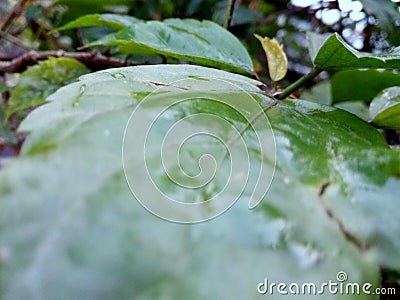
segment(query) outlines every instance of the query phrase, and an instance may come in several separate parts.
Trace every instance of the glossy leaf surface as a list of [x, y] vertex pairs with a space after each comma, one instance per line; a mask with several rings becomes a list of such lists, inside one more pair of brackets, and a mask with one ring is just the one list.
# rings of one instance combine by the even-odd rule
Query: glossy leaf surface
[[369, 102], [384, 89], [393, 86], [400, 86], [400, 74], [389, 71], [367, 70], [348, 70], [335, 73], [331, 79], [331, 84], [332, 102], [335, 103], [350, 101], [362, 101]]
[[101, 39], [88, 45], [89, 46], [118, 46], [119, 52], [127, 54], [158, 55], [191, 61], [203, 65], [226, 69], [235, 72], [249, 74], [253, 73], [253, 65], [250, 57], [247, 51], [237, 38], [228, 31], [216, 24], [210, 21], [199, 21], [192, 19], [167, 19], [162, 22], [158, 21], [150, 21], [135, 24], [116, 33], [108, 35]]
[[370, 118], [373, 124], [379, 127], [395, 129], [400, 130], [400, 87], [391, 87], [383, 91], [371, 102], [370, 107]]

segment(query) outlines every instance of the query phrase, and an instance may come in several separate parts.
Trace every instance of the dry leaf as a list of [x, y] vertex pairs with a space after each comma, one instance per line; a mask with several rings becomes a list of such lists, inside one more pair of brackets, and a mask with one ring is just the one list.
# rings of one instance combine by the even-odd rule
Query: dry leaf
[[266, 55], [268, 63], [269, 74], [272, 81], [278, 81], [284, 78], [287, 72], [287, 57], [283, 49], [283, 45], [281, 45], [277, 42], [275, 38], [271, 39], [267, 37], [262, 37], [256, 34], [255, 36], [261, 43]]

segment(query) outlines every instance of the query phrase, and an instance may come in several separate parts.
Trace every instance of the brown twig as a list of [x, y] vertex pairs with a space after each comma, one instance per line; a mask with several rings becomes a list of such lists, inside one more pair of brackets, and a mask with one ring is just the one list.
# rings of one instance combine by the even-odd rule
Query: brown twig
[[83, 63], [89, 68], [93, 70], [99, 70], [107, 68], [115, 68], [120, 67], [141, 65], [146, 63], [134, 61], [126, 61], [107, 57], [97, 51], [85, 52], [66, 52], [62, 50], [58, 50], [56, 51], [45, 51], [41, 52], [37, 51], [30, 51], [20, 56], [11, 58], [9, 61], [0, 61], [0, 72], [6, 72], [10, 73], [21, 72], [25, 70], [29, 66], [38, 63], [38, 61], [47, 59], [50, 57], [65, 57], [75, 59]]

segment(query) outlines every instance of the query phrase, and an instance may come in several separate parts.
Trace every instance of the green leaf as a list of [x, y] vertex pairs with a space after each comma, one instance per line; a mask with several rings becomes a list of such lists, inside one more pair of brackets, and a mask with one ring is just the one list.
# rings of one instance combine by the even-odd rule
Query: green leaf
[[253, 65], [250, 56], [244, 47], [236, 37], [220, 26], [210, 21], [199, 21], [192, 19], [167, 19], [162, 22], [158, 21], [151, 21], [135, 24], [116, 33], [108, 35], [101, 39], [88, 45], [88, 47], [99, 46], [119, 46], [119, 52], [127, 54], [154, 55], [161, 55], [174, 58], [186, 60], [200, 64], [229, 70], [240, 73], [249, 74], [253, 74]]
[[328, 39], [329, 37], [328, 35], [324, 35], [313, 32], [307, 32], [306, 35], [307, 40], [308, 44], [308, 49], [311, 60], [314, 62], [321, 48], [325, 43]]
[[[267, 297], [257, 293], [257, 285], [266, 278], [271, 282], [295, 283], [336, 281], [336, 274], [342, 270], [348, 274], [348, 282], [369, 283], [379, 287], [380, 267], [390, 266], [394, 270], [400, 270], [400, 210], [396, 192], [400, 185], [400, 154], [398, 150], [389, 148], [378, 131], [357, 117], [335, 108], [300, 100], [287, 100], [279, 102], [267, 97], [258, 87], [258, 82], [242, 76], [208, 68], [185, 65], [162, 65], [133, 67], [108, 70], [82, 76], [79, 81], [62, 88], [48, 98], [48, 103], [33, 111], [21, 125], [20, 130], [29, 133], [19, 158], [10, 162], [0, 170], [0, 258], [1, 298], [12, 299], [96, 299], [101, 298], [134, 299], [255, 299]], [[217, 174], [209, 189], [185, 189], [170, 182], [158, 164], [161, 144], [158, 143], [174, 124], [188, 117], [202, 113], [219, 116], [244, 133], [243, 138], [248, 146], [248, 155], [234, 162], [241, 168], [250, 160], [252, 176], [258, 173], [257, 165], [273, 171], [274, 165], [269, 156], [258, 148], [256, 131], [263, 129], [264, 118], [258, 117], [252, 122], [254, 130], [249, 129], [245, 118], [229, 105], [222, 105], [210, 99], [240, 100], [244, 108], [249, 107], [248, 93], [264, 107], [274, 130], [278, 158], [275, 178], [266, 197], [256, 209], [250, 210], [247, 203], [251, 195], [255, 177], [251, 176], [249, 186], [235, 205], [218, 218], [201, 224], [181, 225], [163, 221], [147, 212], [132, 196], [125, 180], [121, 162], [121, 147], [126, 126], [132, 112], [140, 106], [153, 91], [156, 101], [142, 107], [145, 120], [167, 102], [178, 97], [186, 100], [168, 108], [151, 126], [155, 135], [149, 134], [148, 169], [156, 183], [172, 198], [207, 200], [207, 194], [223, 188]], [[183, 146], [179, 155], [183, 167], [190, 171], [198, 169], [198, 159], [205, 149], [220, 157], [227, 152], [217, 147], [214, 138]], [[326, 292], [317, 299], [359, 299], [360, 295], [333, 295]], [[217, 128], [216, 124], [203, 119], [203, 128]], [[132, 148], [132, 162], [140, 165], [141, 161]], [[225, 88], [232, 83], [246, 93]], [[138, 129], [138, 138], [149, 129], [143, 126]], [[149, 185], [147, 194], [150, 198], [155, 194]], [[375, 299], [374, 295], [363, 295], [363, 299]], [[238, 149], [233, 140], [231, 150]], [[310, 299], [308, 294], [298, 299]]]
[[382, 0], [378, 1], [374, 0], [359, 0], [363, 5], [364, 10], [370, 15], [374, 15], [378, 20], [378, 26], [387, 34], [387, 38], [392, 44], [396, 45], [400, 44], [400, 35], [398, 29], [399, 29], [400, 15], [397, 5], [390, 0]]
[[328, 81], [321, 81], [310, 88], [306, 90], [304, 90], [301, 94], [301, 99], [326, 105], [331, 105], [332, 103], [331, 90], [331, 83]]
[[390, 128], [400, 130], [400, 87], [392, 87], [386, 89], [379, 94], [376, 98], [374, 98], [370, 105], [370, 118], [373, 124], [376, 126], [384, 128]]
[[61, 87], [76, 80], [79, 76], [89, 72], [89, 70], [81, 63], [73, 59], [67, 58], [51, 58], [42, 62], [41, 62], [22, 73], [16, 86], [12, 88], [9, 104], [7, 111], [6, 118], [7, 120], [13, 113], [40, 105], [45, 102], [46, 97]]
[[400, 265], [399, 254], [400, 240], [399, 236], [400, 226], [395, 220], [400, 218], [400, 213], [391, 210], [399, 204], [395, 191], [400, 185], [400, 153], [398, 149], [389, 150], [381, 135], [357, 117], [334, 108], [330, 108], [309, 102], [299, 102], [295, 100], [288, 103], [287, 113], [280, 113], [278, 123], [271, 117], [272, 109], [269, 114], [271, 122], [274, 126], [278, 151], [282, 158], [277, 162], [284, 165], [289, 177], [295, 174], [304, 181], [310, 183], [329, 184], [322, 197], [328, 210], [337, 218], [348, 231], [356, 237], [362, 248], [366, 247], [373, 251], [377, 250], [376, 255], [380, 265], [387, 268], [399, 269]]
[[307, 37], [309, 45], [309, 50], [311, 58], [315, 67], [323, 70], [338, 69], [376, 68], [393, 69], [400, 69], [400, 52], [397, 48], [388, 53], [384, 53], [375, 55], [368, 53], [360, 52], [354, 49], [344, 41], [342, 37], [335, 33], [328, 37], [322, 36], [319, 34], [308, 32]]
[[384, 89], [393, 86], [400, 85], [400, 74], [389, 71], [367, 70], [348, 70], [335, 73], [331, 79], [332, 99], [333, 103], [336, 103], [348, 101], [371, 101], [379, 93]]
[[283, 49], [283, 45], [281, 45], [277, 42], [275, 38], [271, 39], [267, 37], [262, 37], [256, 34], [254, 35], [261, 43], [267, 58], [269, 74], [272, 81], [278, 81], [284, 78], [287, 72], [287, 65], [288, 63], [286, 55]]
[[302, 92], [301, 97], [303, 99], [321, 104], [328, 105], [332, 105], [337, 108], [339, 108], [353, 114], [366, 121], [369, 119], [369, 111], [367, 106], [362, 102], [341, 102], [334, 104], [332, 104], [331, 88], [331, 84], [332, 80], [330, 81], [323, 81], [315, 85], [309, 89]]
[[115, 14], [89, 14], [91, 15], [86, 15], [79, 18], [66, 24], [51, 31], [50, 33], [81, 27], [101, 26], [108, 27], [113, 29], [118, 30], [125, 28], [134, 24], [142, 21], [134, 17]]
[[336, 107], [351, 113], [357, 116], [365, 121], [369, 121], [369, 110], [366, 104], [362, 102], [341, 102], [334, 105]]

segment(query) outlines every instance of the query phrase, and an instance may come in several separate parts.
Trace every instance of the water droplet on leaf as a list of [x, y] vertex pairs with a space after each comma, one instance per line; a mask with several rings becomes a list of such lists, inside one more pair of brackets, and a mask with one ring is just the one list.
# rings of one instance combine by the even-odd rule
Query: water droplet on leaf
[[79, 105], [80, 98], [82, 97], [84, 93], [86, 88], [86, 84], [82, 84], [80, 87], [78, 96], [77, 97], [73, 103], [72, 104], [73, 107], [75, 107]]
[[121, 73], [114, 73], [116, 74], [111, 74], [112, 77], [116, 79], [123, 79], [127, 77], [123, 74]]

